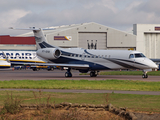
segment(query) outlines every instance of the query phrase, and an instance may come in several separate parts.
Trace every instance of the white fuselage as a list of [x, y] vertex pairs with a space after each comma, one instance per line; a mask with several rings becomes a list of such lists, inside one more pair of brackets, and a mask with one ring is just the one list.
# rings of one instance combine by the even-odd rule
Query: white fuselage
[[[138, 54], [142, 54], [142, 53], [135, 51], [117, 50], [94, 50], [75, 48], [64, 49], [62, 48], [58, 48], [61, 52], [61, 56], [57, 59], [49, 59], [51, 62], [65, 64], [88, 64], [89, 66], [89, 70], [97, 70], [116, 69], [153, 69], [157, 68], [156, 64], [149, 59], [144, 56], [142, 56], [136, 57], [135, 54], [140, 55]], [[131, 53], [132, 54], [135, 56], [132, 58], [130, 58]]]
[[39, 63], [45, 63], [46, 61], [40, 57], [36, 55], [36, 51], [3, 51], [3, 52], [1, 50], [0, 53], [0, 60], [5, 60], [5, 55], [4, 57], [3, 53], [4, 52], [4, 53], [8, 59], [11, 63], [14, 62], [25, 62], [36, 63], [34, 62]]

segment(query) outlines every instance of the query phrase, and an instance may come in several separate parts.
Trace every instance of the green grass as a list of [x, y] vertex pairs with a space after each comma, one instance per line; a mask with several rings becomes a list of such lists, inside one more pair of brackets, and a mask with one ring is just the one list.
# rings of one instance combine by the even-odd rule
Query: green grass
[[36, 89], [88, 89], [105, 90], [121, 90], [138, 91], [160, 91], [160, 82], [146, 82], [140, 81], [122, 80], [90, 80], [92, 81], [86, 80], [49, 80], [41, 80], [37, 81], [31, 80], [12, 80], [10, 81], [0, 81], [0, 88], [15, 88]]
[[[122, 94], [118, 94], [112, 93], [107, 96], [109, 97], [105, 97], [108, 95], [105, 93], [106, 94], [102, 93], [56, 93], [42, 92], [41, 96], [39, 93], [40, 92], [35, 92], [36, 95], [39, 101], [39, 102], [44, 103], [46, 103], [48, 97], [50, 96], [50, 104], [57, 103], [65, 102], [76, 103], [83, 104], [81, 103], [92, 104], [96, 104], [94, 105], [101, 104], [107, 104], [106, 100], [107, 102], [108, 100], [108, 104], [110, 103], [117, 107], [126, 107], [129, 109], [137, 111], [157, 112], [160, 112], [160, 96], [150, 95], [140, 95]], [[19, 96], [19, 98], [24, 100], [23, 103], [24, 104], [36, 104], [35, 96], [34, 95], [32, 91], [12, 91], [12, 93], [13, 97], [15, 96]], [[7, 92], [5, 91], [0, 91], [0, 106], [3, 106], [4, 100], [5, 100], [7, 96]], [[8, 91], [8, 92], [10, 95], [11, 91]], [[38, 97], [40, 97], [42, 98], [38, 98]]]
[[[141, 75], [144, 73], [141, 71], [102, 71], [98, 74], [101, 75]], [[153, 76], [160, 76], [160, 71], [154, 71], [146, 73], [150, 76], [150, 75]], [[89, 75], [89, 73], [82, 73], [79, 75]]]

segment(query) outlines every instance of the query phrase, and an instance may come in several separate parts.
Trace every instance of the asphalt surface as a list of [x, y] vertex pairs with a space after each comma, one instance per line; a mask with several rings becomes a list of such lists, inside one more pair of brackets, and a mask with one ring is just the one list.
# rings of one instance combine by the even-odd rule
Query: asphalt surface
[[74, 76], [70, 78], [66, 78], [65, 75], [66, 70], [56, 70], [52, 71], [42, 70], [38, 71], [26, 70], [16, 70], [12, 71], [0, 71], [0, 81], [9, 80], [49, 80], [53, 79], [60, 80], [92, 80], [109, 80], [113, 79], [122, 80], [134, 80], [149, 81], [160, 82], [160, 77], [158, 76], [150, 76], [146, 79], [143, 79], [141, 75], [134, 76], [130, 75], [99, 75], [96, 77], [90, 77], [90, 75], [80, 75], [79, 76], [80, 72], [75, 70], [72, 71], [72, 76]]
[[[160, 77], [158, 76], [149, 76], [149, 78], [145, 79], [142, 78], [142, 76], [138, 76], [122, 75], [99, 75], [96, 77], [91, 77], [88, 75], [78, 75], [81, 74], [77, 71], [72, 71], [72, 73], [73, 77], [69, 78], [67, 78], [64, 76], [65, 70], [62, 71], [60, 70], [49, 71], [45, 70], [36, 71], [28, 70], [16, 70], [12, 71], [0, 71], [0, 81], [9, 80], [50, 80], [54, 79], [59, 80], [83, 80], [81, 79], [90, 80], [109, 80], [113, 79], [124, 80], [132, 80], [149, 81], [159, 82], [160, 81]], [[130, 94], [134, 94], [151, 95], [160, 95], [160, 92], [144, 91], [123, 91], [105, 90], [69, 90], [51, 89], [40, 89], [44, 92], [55, 92], [78, 93], [110, 93], [114, 92], [115, 93]], [[27, 91], [40, 91], [37, 89], [0, 89], [1, 90], [10, 90]]]

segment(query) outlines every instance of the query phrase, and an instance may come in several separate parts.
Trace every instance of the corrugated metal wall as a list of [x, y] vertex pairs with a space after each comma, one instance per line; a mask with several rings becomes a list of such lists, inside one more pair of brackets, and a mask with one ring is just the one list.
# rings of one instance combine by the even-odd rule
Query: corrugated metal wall
[[160, 58], [160, 51], [159, 53], [160, 49], [160, 34], [152, 33], [146, 33], [144, 34], [145, 38], [145, 55], [149, 58]]
[[96, 49], [106, 49], [107, 47], [107, 32], [79, 32], [79, 41], [78, 43], [80, 48], [88, 49], [88, 47], [91, 49], [95, 49], [96, 46]]

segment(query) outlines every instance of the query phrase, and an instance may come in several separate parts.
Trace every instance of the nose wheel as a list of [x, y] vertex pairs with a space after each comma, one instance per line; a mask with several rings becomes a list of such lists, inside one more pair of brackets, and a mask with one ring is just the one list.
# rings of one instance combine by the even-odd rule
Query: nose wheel
[[148, 75], [147, 74], [143, 74], [142, 77], [143, 78], [148, 78]]

